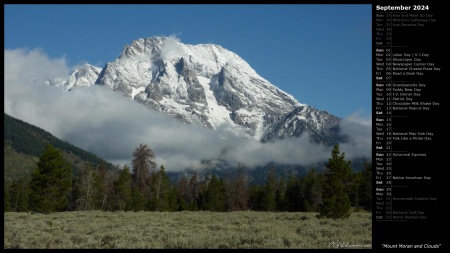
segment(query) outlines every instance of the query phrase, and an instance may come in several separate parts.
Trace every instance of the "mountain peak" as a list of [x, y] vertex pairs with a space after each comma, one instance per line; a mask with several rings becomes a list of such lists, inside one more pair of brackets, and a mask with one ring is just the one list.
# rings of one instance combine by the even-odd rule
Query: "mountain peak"
[[147, 38], [140, 38], [132, 42], [131, 45], [126, 45], [123, 50], [122, 53], [119, 57], [119, 58], [136, 56], [144, 54], [148, 55], [152, 54], [159, 53], [161, 52], [161, 48], [164, 43], [168, 38], [169, 37], [149, 37]]
[[[225, 124], [232, 125], [247, 137], [265, 141], [286, 137], [294, 133], [298, 136], [308, 129], [313, 129], [317, 133], [330, 133], [326, 129], [335, 127], [339, 122], [336, 117], [299, 102], [292, 96], [278, 88], [256, 73], [247, 62], [237, 55], [221, 46], [213, 44], [204, 44], [192, 45], [181, 43], [178, 39], [171, 37], [149, 37], [135, 40], [129, 45], [125, 46], [121, 55], [112, 62], [108, 62], [102, 70], [90, 65], [84, 65], [78, 69], [77, 74], [72, 74], [66, 83], [67, 87], [86, 86], [94, 84], [103, 85], [151, 108], [158, 111], [163, 112], [189, 124], [197, 124], [210, 128], [216, 129]], [[327, 141], [331, 136], [326, 136]]]
[[97, 67], [87, 63], [84, 63], [73, 70], [69, 77], [65, 78], [59, 78], [51, 80], [44, 82], [49, 85], [60, 86], [64, 87], [66, 90], [70, 91], [74, 87], [88, 87], [94, 84], [97, 80], [98, 76], [102, 70], [102, 68]]

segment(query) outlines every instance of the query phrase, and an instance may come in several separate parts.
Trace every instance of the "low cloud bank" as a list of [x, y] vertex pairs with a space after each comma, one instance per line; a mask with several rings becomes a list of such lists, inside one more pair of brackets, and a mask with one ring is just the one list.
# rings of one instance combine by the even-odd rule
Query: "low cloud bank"
[[[43, 85], [43, 81], [69, 75], [69, 69], [64, 58], [51, 59], [41, 50], [14, 49], [5, 51], [5, 113], [46, 130], [58, 137], [95, 154], [115, 164], [131, 164], [133, 150], [141, 143], [148, 145], [155, 153], [158, 164], [163, 164], [168, 171], [174, 171], [186, 168], [202, 168], [205, 160], [223, 159], [232, 165], [242, 162], [248, 167], [259, 166], [272, 162], [287, 164], [309, 165], [330, 158], [331, 148], [310, 142], [307, 133], [298, 138], [288, 138], [271, 143], [264, 144], [255, 140], [249, 140], [233, 135], [225, 125], [216, 131], [195, 126], [183, 124], [170, 117], [152, 110], [102, 86], [94, 86], [87, 88], [78, 88], [68, 92], [59, 87]], [[341, 121], [341, 132], [349, 136], [349, 143], [340, 144], [341, 151], [346, 153], [347, 158], [371, 156], [371, 118], [361, 118], [357, 112]]]

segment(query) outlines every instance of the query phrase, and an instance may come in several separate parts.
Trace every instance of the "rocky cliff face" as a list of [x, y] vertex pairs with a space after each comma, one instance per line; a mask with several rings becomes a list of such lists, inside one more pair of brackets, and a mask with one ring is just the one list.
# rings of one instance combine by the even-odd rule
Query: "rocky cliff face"
[[288, 137], [297, 137], [307, 130], [315, 141], [331, 145], [338, 136], [338, 126], [340, 119], [328, 113], [299, 102], [292, 96], [281, 90], [257, 74], [244, 60], [234, 53], [220, 46], [211, 44], [188, 45], [168, 37], [152, 37], [133, 41], [131, 45], [125, 46], [121, 55], [115, 61], [107, 63], [102, 69], [87, 64], [76, 70], [66, 79], [50, 80], [48, 84], [64, 86], [68, 89], [82, 86], [103, 85], [153, 109], [170, 115], [188, 124], [196, 124], [215, 129], [224, 124], [230, 125], [244, 137], [260, 140], [265, 142]]

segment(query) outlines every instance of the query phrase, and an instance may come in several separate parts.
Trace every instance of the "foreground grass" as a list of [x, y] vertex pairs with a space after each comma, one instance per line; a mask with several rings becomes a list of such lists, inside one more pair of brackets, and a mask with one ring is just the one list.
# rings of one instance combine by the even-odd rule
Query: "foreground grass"
[[217, 212], [119, 212], [86, 211], [56, 213], [44, 215], [40, 214], [8, 212], [4, 213], [4, 248], [88, 248], [92, 249], [107, 248], [180, 248], [184, 249], [193, 248], [298, 248], [371, 248], [372, 236], [372, 220], [371, 213], [354, 213], [346, 220], [320, 219], [316, 218], [316, 213], [294, 213], [258, 212], [250, 211], [217, 213]]

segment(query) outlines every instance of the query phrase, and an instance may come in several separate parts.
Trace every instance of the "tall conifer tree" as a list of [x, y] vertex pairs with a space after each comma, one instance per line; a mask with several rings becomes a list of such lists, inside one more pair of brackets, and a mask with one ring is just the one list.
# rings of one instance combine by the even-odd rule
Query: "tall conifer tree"
[[45, 213], [67, 210], [68, 204], [68, 197], [70, 193], [72, 185], [72, 172], [70, 167], [64, 160], [60, 151], [48, 143], [45, 149], [39, 160], [37, 169], [33, 171], [31, 183], [30, 203], [31, 210], [38, 212]]
[[136, 187], [139, 192], [144, 198], [149, 199], [150, 197], [150, 177], [154, 172], [156, 168], [156, 163], [154, 162], [155, 156], [152, 149], [148, 147], [148, 146], [144, 144], [140, 144], [133, 153], [134, 160], [133, 158], [132, 162], [133, 168], [133, 172], [132, 177], [134, 186]]
[[129, 210], [133, 207], [131, 207], [132, 184], [132, 180], [130, 171], [128, 166], [124, 164], [123, 168], [120, 173], [118, 179], [114, 182], [114, 186], [116, 195], [116, 204], [118, 209], [121, 210]]
[[205, 210], [208, 210], [218, 212], [222, 212], [226, 210], [226, 205], [225, 198], [226, 200], [225, 191], [225, 185], [224, 181], [220, 179], [215, 175], [213, 175], [207, 187], [207, 189], [205, 195]]
[[349, 217], [351, 205], [347, 189], [351, 174], [351, 161], [345, 161], [345, 153], [341, 153], [338, 145], [335, 145], [332, 151], [332, 154], [326, 166], [324, 183], [323, 188], [322, 203], [319, 207], [319, 218], [323, 217], [336, 219]]

